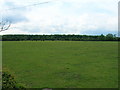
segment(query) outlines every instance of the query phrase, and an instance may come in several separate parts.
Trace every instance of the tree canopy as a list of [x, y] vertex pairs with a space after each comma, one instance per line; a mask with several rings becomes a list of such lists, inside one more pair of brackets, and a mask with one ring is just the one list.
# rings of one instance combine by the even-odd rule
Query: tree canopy
[[27, 40], [32, 41], [45, 41], [46, 40], [57, 41], [55, 40], [60, 41], [119, 41], [120, 39], [120, 38], [115, 36], [116, 35], [110, 34], [105, 35], [107, 36], [103, 35], [104, 34], [94, 36], [90, 35], [61, 35], [57, 34], [55, 35], [3, 35], [2, 38], [3, 41], [29, 41]]

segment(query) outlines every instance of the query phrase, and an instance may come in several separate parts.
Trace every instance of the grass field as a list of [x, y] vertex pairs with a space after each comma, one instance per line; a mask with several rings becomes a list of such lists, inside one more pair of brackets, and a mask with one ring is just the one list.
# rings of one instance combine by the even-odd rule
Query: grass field
[[7, 42], [3, 42], [3, 67], [7, 68], [13, 73], [14, 73], [16, 80], [21, 83], [25, 84], [29, 87], [36, 88], [113, 88], [118, 87], [118, 43], [116, 42], [108, 42], [84, 41], [5, 41]]

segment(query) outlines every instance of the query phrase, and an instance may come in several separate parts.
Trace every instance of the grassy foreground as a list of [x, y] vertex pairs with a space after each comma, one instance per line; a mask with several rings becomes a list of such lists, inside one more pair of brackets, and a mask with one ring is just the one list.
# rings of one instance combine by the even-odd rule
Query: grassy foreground
[[118, 87], [118, 43], [116, 42], [96, 42], [88, 41], [90, 42], [84, 41], [33, 41], [5, 41], [7, 42], [3, 42], [3, 67], [8, 68], [15, 76], [16, 74], [16, 79], [19, 83], [23, 83], [32, 88], [113, 88]]

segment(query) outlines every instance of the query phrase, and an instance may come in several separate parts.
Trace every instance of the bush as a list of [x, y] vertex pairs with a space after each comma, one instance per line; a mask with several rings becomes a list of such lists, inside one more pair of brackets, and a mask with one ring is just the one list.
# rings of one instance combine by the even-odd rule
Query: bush
[[5, 90], [9, 88], [14, 88], [15, 89], [16, 88], [21, 89], [25, 89], [24, 86], [23, 86], [19, 84], [15, 81], [14, 76], [13, 76], [7, 71], [3, 71], [2, 74], [2, 89], [6, 89]]

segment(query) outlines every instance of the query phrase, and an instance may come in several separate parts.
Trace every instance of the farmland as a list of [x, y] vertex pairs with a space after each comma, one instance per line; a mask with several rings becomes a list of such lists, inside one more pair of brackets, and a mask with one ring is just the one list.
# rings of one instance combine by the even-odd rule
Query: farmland
[[116, 42], [104, 41], [3, 41], [3, 67], [7, 68], [14, 74], [17, 81], [24, 84], [28, 87], [33, 88], [114, 88], [118, 87], [118, 43]]

